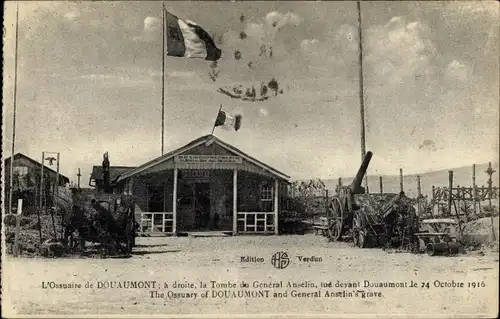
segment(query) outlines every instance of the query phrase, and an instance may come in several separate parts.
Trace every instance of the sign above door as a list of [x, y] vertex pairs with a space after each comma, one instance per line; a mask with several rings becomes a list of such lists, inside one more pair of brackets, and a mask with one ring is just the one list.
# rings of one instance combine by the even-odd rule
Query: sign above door
[[216, 163], [220, 164], [224, 163], [231, 164], [238, 164], [242, 163], [242, 158], [238, 156], [214, 155], [180, 155], [174, 157], [174, 162], [179, 163]]

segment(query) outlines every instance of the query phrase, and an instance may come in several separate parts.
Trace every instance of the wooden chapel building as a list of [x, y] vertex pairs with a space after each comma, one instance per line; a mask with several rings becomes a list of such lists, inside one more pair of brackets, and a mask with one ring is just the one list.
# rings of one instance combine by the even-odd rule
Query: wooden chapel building
[[281, 204], [286, 201], [290, 177], [246, 154], [212, 135], [205, 135], [178, 149], [122, 173], [112, 181], [117, 192], [133, 196], [136, 201], [136, 218], [142, 233], [159, 233], [167, 235], [176, 235], [187, 232], [216, 230], [229, 233], [233, 235], [249, 233], [266, 234], [278, 234], [278, 223]]

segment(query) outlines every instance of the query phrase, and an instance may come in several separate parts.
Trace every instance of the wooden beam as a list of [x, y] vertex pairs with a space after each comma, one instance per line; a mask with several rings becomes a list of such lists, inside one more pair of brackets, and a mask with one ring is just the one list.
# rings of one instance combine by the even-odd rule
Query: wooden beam
[[404, 192], [403, 179], [403, 170], [401, 167], [400, 172], [400, 191], [401, 193]]
[[417, 206], [418, 214], [420, 217], [421, 211], [421, 196], [422, 198], [421, 189], [421, 182], [420, 177], [421, 176], [417, 175]]
[[279, 209], [278, 204], [279, 206], [278, 196], [279, 198], [279, 193], [278, 188], [279, 190], [279, 184], [278, 179], [275, 179], [274, 194], [274, 210], [275, 228], [274, 232], [276, 236], [277, 235], [279, 234], [278, 227], [278, 220], [279, 216], [278, 215]]
[[452, 201], [453, 197], [452, 198], [453, 184], [453, 171], [449, 171], [449, 180], [448, 197], [448, 211], [447, 211], [450, 217], [452, 215], [451, 212]]
[[132, 177], [129, 179], [129, 183], [128, 188], [129, 186], [128, 193], [129, 195], [133, 195], [134, 193], [133, 188], [134, 190], [134, 177]]
[[[60, 158], [60, 154], [58, 151], [56, 160], [57, 162], [56, 181], [54, 191], [54, 193], [57, 197], [59, 194], [59, 172], [60, 164], [59, 166]], [[55, 202], [54, 204], [57, 202], [55, 201], [53, 202]]]
[[174, 236], [176, 235], [177, 219], [177, 188], [178, 172], [178, 168], [175, 167], [174, 170], [173, 192], [173, 224], [172, 231]]
[[22, 215], [22, 207], [23, 201], [22, 199], [18, 199], [18, 203], [17, 210], [16, 219], [15, 238], [14, 242], [13, 253], [14, 257], [17, 257], [19, 254], [19, 246], [20, 226], [20, 222]]
[[[44, 183], [44, 166], [45, 152], [42, 152], [41, 170], [40, 187], [40, 207], [38, 211], [37, 212], [37, 216], [39, 235], [39, 240], [40, 246], [42, 243], [41, 219], [40, 215], [43, 209], [44, 201], [45, 190]], [[13, 165], [13, 157], [12, 155], [11, 165]], [[12, 180], [12, 175], [11, 178]]]
[[167, 212], [166, 204], [167, 198], [167, 180], [164, 180], [163, 183], [163, 204], [162, 208], [163, 212]]
[[237, 235], [237, 220], [238, 216], [237, 207], [237, 184], [238, 186], [237, 179], [237, 169], [234, 169], [233, 172], [233, 235]]
[[[43, 198], [45, 194], [44, 179], [44, 164], [45, 152], [42, 152], [41, 170], [40, 187], [40, 210], [44, 209], [43, 208]], [[13, 165], [13, 161], [11, 161], [11, 166]], [[12, 179], [12, 176], [11, 177]]]
[[80, 168], [78, 168], [78, 175], [77, 173], [78, 181], [78, 189], [80, 189], [80, 181], [81, 175]]

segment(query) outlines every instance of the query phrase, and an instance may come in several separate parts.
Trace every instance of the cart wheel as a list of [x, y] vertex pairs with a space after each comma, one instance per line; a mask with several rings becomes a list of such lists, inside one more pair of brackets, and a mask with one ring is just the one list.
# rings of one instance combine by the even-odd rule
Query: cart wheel
[[363, 221], [360, 213], [356, 212], [353, 219], [352, 230], [352, 234], [353, 242], [356, 247], [362, 248], [366, 248], [367, 246], [367, 235], [364, 229]]
[[337, 237], [338, 231], [337, 225], [333, 222], [331, 226], [328, 228], [327, 233], [327, 237], [331, 240], [337, 240], [338, 236]]
[[431, 243], [429, 243], [426, 247], [426, 251], [429, 256], [433, 256], [437, 253], [436, 252], [434, 245]]
[[338, 198], [333, 198], [330, 204], [329, 210], [331, 218], [331, 224], [328, 230], [328, 234], [331, 239], [339, 241], [342, 239], [343, 229], [343, 211], [342, 206]]

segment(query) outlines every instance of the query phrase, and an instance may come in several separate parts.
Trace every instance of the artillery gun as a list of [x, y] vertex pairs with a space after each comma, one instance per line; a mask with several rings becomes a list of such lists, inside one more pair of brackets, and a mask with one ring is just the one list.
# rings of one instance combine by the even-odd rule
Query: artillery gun
[[328, 236], [331, 240], [340, 241], [352, 240], [356, 246], [361, 248], [370, 247], [399, 246], [409, 246], [414, 243], [414, 234], [418, 226], [417, 214], [409, 198], [403, 192], [399, 193], [368, 194], [361, 184], [373, 154], [371, 151], [367, 152], [355, 177], [351, 184], [347, 187], [338, 185], [337, 193], [330, 202], [327, 216], [328, 224]]
[[65, 232], [64, 239], [65, 243], [70, 249], [79, 246], [80, 250], [84, 250], [86, 242], [92, 242], [100, 244], [101, 251], [101, 255], [130, 254], [135, 243], [135, 202], [131, 196], [119, 194], [114, 194], [110, 185], [109, 172], [109, 162], [107, 153], [105, 153], [102, 167], [104, 184], [103, 191], [95, 191], [90, 194], [81, 192], [77, 188], [73, 193], [73, 205], [71, 210], [64, 216]]

